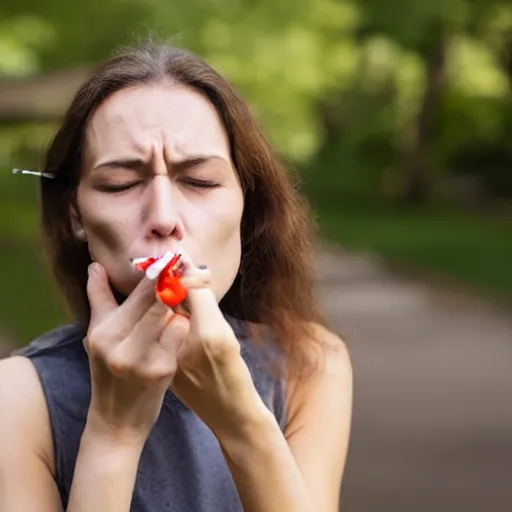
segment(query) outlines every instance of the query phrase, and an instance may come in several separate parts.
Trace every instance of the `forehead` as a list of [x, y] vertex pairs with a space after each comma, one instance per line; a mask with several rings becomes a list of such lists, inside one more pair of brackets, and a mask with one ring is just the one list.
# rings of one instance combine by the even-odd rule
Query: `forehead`
[[176, 154], [176, 159], [183, 155], [198, 153], [217, 154], [228, 158], [229, 146], [224, 128], [214, 108], [209, 101], [198, 92], [179, 85], [161, 85], [146, 85], [123, 89], [109, 96], [98, 108], [90, 121], [86, 131], [86, 152], [89, 157], [95, 158], [109, 154], [124, 152], [128, 150], [144, 153], [155, 150], [155, 147], [166, 146], [166, 150]]

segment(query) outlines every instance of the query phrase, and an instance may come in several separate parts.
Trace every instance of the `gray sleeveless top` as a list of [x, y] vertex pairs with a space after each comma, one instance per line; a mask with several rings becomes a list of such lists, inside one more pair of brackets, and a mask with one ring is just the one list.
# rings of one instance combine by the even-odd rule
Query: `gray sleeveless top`
[[[234, 512], [243, 510], [231, 475], [216, 439], [206, 425], [169, 390], [165, 396], [160, 415], [144, 447], [140, 461], [131, 507], [131, 512]], [[54, 444], [56, 479], [64, 510], [67, 506], [81, 435], [85, 424], [90, 398], [90, 376], [87, 355], [83, 347], [84, 327], [76, 323], [57, 328], [37, 338], [26, 347], [15, 353], [29, 358], [37, 370], [47, 402]], [[240, 342], [242, 356], [247, 364], [258, 392], [283, 429], [285, 418], [285, 380], [273, 377], [268, 370], [268, 363], [281, 359], [281, 353], [272, 342], [256, 345], [249, 337], [244, 322], [226, 316]]]

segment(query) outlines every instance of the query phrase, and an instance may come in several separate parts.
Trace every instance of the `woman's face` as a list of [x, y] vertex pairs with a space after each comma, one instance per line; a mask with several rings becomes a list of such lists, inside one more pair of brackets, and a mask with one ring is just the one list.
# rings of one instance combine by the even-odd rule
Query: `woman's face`
[[74, 224], [84, 229], [92, 259], [105, 267], [114, 287], [127, 296], [141, 278], [140, 273], [131, 268], [130, 258], [162, 255], [179, 242], [196, 265], [206, 265], [211, 269], [214, 292], [218, 300], [228, 291], [238, 271], [241, 254], [240, 228], [243, 209], [243, 192], [231, 160], [228, 139], [215, 110], [201, 94], [181, 86], [147, 86], [124, 89], [113, 94], [97, 109], [87, 128], [82, 174], [77, 193], [77, 211], [72, 210]]

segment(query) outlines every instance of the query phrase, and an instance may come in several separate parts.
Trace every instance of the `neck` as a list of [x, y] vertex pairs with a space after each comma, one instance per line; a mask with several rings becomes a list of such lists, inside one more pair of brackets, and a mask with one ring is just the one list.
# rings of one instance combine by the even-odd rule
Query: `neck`
[[111, 285], [111, 288], [115, 299], [118, 304], [120, 305], [125, 301], [127, 297], [116, 289], [116, 288]]

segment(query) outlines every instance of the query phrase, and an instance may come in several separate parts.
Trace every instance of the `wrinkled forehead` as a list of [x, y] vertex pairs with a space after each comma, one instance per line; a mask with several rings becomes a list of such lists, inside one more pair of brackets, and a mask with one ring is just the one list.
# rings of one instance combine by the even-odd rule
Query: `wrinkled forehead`
[[230, 151], [228, 139], [223, 125], [213, 105], [200, 93], [183, 86], [157, 85], [149, 85], [123, 89], [109, 96], [98, 108], [89, 122], [86, 130], [84, 163], [87, 168], [98, 159], [113, 156], [128, 156], [132, 154], [149, 158], [152, 153], [161, 151], [177, 159], [196, 154], [215, 154], [230, 161]]

